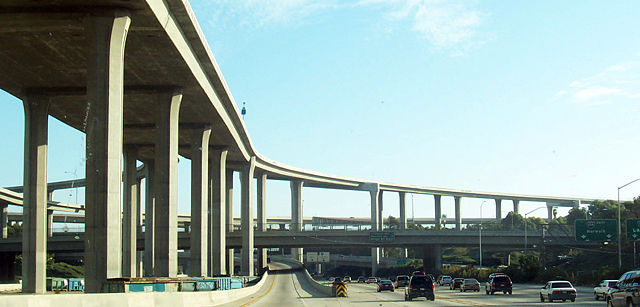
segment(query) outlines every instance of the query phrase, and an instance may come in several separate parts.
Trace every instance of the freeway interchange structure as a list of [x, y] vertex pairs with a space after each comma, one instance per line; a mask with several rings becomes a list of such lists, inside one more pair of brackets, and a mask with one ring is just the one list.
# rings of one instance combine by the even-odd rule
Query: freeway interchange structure
[[[74, 250], [84, 252], [86, 292], [101, 292], [106, 280], [123, 277], [176, 277], [178, 248], [188, 246], [190, 251], [190, 276], [218, 276], [231, 273], [234, 266], [233, 247], [241, 250], [241, 275], [250, 276], [266, 266], [266, 247], [293, 247], [293, 257], [302, 262], [303, 248], [341, 241], [352, 245], [366, 240], [368, 233], [303, 231], [302, 187], [361, 191], [370, 195], [371, 210], [368, 224], [371, 231], [384, 231], [382, 194], [399, 193], [400, 229], [396, 234], [396, 245], [424, 246], [438, 256], [442, 243], [470, 244], [471, 236], [462, 232], [425, 233], [417, 234], [406, 230], [405, 198], [408, 193], [433, 195], [435, 202], [435, 225], [441, 225], [441, 197], [452, 197], [455, 203], [454, 226], [459, 232], [464, 224], [461, 215], [463, 199], [478, 198], [495, 200], [496, 218], [500, 220], [503, 201], [510, 201], [517, 213], [520, 201], [545, 202], [550, 216], [554, 206], [577, 206], [593, 199], [470, 191], [388, 183], [329, 175], [288, 166], [263, 157], [252, 144], [235, 102], [188, 2], [183, 0], [97, 0], [93, 1], [61, 0], [54, 1], [7, 0], [0, 5], [0, 88], [22, 100], [25, 109], [24, 168], [24, 187], [0, 190], [2, 234], [0, 249], [6, 253], [22, 253], [22, 290], [26, 293], [45, 293], [46, 252], [58, 248], [59, 244], [71, 244]], [[86, 179], [47, 185], [46, 170], [49, 159], [47, 153], [48, 115], [86, 134]], [[289, 232], [268, 232], [265, 196], [267, 180], [290, 181], [292, 214], [289, 220]], [[191, 160], [192, 202], [188, 237], [178, 232], [177, 191], [177, 167], [178, 155]], [[72, 244], [54, 237], [47, 239], [56, 212], [83, 212], [84, 234]], [[17, 241], [7, 238], [8, 205], [23, 206], [23, 238]], [[87, 204], [64, 204], [51, 200], [52, 190], [84, 186]], [[233, 229], [233, 175], [237, 171], [241, 177], [241, 208], [239, 228]], [[517, 245], [521, 234], [492, 234], [487, 232], [486, 244]], [[370, 242], [364, 245], [372, 248], [372, 268], [374, 273], [380, 260], [380, 247], [391, 243]], [[143, 251], [143, 270], [138, 270], [138, 251]], [[146, 193], [146, 203], [141, 203], [139, 193]], [[141, 192], [141, 180], [146, 180], [146, 190]], [[257, 212], [253, 212], [253, 199], [257, 199]], [[138, 160], [145, 165], [140, 170], [135, 166]]]

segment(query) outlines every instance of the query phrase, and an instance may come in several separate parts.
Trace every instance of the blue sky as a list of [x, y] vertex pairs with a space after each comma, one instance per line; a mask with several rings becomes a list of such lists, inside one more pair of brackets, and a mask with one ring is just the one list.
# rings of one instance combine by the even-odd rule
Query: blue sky
[[[217, 61], [239, 107], [246, 101], [248, 113], [245, 119], [251, 139], [259, 152], [268, 158], [296, 167], [332, 174], [388, 182], [472, 190], [595, 198], [616, 198], [617, 187], [640, 176], [640, 31], [640, 1], [438, 1], [416, 0], [308, 1], [302, 0], [190, 1]], [[0, 96], [0, 126], [6, 146], [0, 153], [4, 163], [0, 178], [0, 186], [19, 185], [22, 179], [23, 113], [20, 101], [3, 92]], [[49, 181], [84, 176], [82, 134], [50, 119]], [[367, 193], [304, 189], [305, 215], [364, 216], [368, 215]], [[268, 215], [290, 214], [288, 183], [268, 182]], [[189, 161], [180, 159], [179, 212], [189, 211]], [[432, 197], [414, 196], [415, 216], [433, 216]], [[398, 215], [396, 194], [385, 195], [385, 214]], [[463, 201], [463, 216], [478, 216], [477, 200]], [[640, 183], [626, 188], [620, 193], [625, 200], [640, 195]], [[54, 194], [57, 201], [76, 201], [72, 190]], [[453, 217], [453, 200], [443, 199], [443, 213]], [[539, 204], [522, 204], [522, 211], [537, 208]], [[483, 216], [493, 216], [493, 210], [484, 205]], [[503, 205], [504, 214], [510, 210], [509, 202]]]

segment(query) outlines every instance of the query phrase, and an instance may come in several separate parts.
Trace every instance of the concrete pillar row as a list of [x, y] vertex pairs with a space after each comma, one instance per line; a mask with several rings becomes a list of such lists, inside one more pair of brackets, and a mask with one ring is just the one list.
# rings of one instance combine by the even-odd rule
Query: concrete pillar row
[[435, 212], [435, 225], [436, 227], [441, 226], [441, 219], [442, 215], [441, 204], [441, 195], [432, 195], [434, 196]]
[[254, 276], [254, 260], [253, 256], [254, 252], [254, 238], [253, 215], [253, 182], [255, 167], [255, 157], [251, 157], [249, 163], [244, 166], [241, 173], [241, 222], [242, 240], [241, 263], [241, 275], [246, 276]]
[[0, 201], [0, 239], [4, 239], [8, 237], [8, 202], [2, 201]]
[[145, 230], [144, 234], [145, 238], [144, 243], [144, 260], [143, 264], [144, 276], [149, 277], [154, 276], [154, 264], [155, 254], [154, 250], [155, 246], [154, 238], [155, 228], [154, 218], [155, 204], [154, 185], [155, 171], [154, 160], [144, 161], [146, 174], [145, 179], [145, 213], [144, 224]]
[[459, 196], [454, 196], [455, 206], [455, 224], [456, 230], [460, 231], [461, 229], [461, 197]]
[[122, 266], [122, 277], [136, 277], [137, 270], [136, 266], [137, 246], [138, 198], [138, 191], [137, 168], [136, 161], [137, 151], [134, 146], [129, 145], [124, 147], [124, 192], [123, 215], [122, 242], [123, 251]]
[[157, 128], [155, 148], [155, 175], [154, 186], [155, 204], [154, 208], [155, 236], [155, 247], [154, 276], [159, 277], [177, 277], [177, 232], [177, 194], [178, 174], [177, 170], [178, 156], [178, 134], [179, 110], [182, 98], [182, 92], [179, 88], [157, 93], [157, 113], [156, 124]]
[[[293, 231], [302, 231], [304, 226], [303, 223], [303, 215], [302, 190], [304, 183], [302, 180], [292, 180], [290, 184], [291, 190], [291, 213], [292, 211], [290, 230]], [[292, 258], [298, 261], [303, 262], [303, 248], [291, 248]]]
[[85, 36], [88, 43], [87, 92], [87, 104], [88, 114], [86, 124], [86, 158], [85, 267], [85, 293], [101, 292], [105, 281], [109, 278], [121, 277], [121, 202], [122, 196], [121, 179], [123, 136], [124, 51], [126, 39], [131, 20], [129, 12], [117, 10], [103, 13], [99, 16], [91, 15], [85, 18]]
[[209, 233], [211, 238], [210, 252], [209, 255], [211, 267], [210, 276], [221, 276], [227, 274], [227, 266], [226, 268], [227, 258], [226, 242], [227, 224], [226, 225], [227, 214], [226, 206], [227, 200], [227, 179], [226, 162], [228, 150], [210, 150], [210, 176], [209, 180], [211, 183], [210, 198], [211, 200], [209, 210], [211, 217], [210, 229]]
[[48, 115], [49, 101], [47, 97], [28, 95], [23, 102], [25, 114], [24, 165], [23, 200], [22, 249], [22, 293], [46, 293], [46, 261], [47, 239], [47, 162], [48, 140]]
[[[266, 192], [267, 174], [263, 172], [258, 175], [257, 178], [257, 231], [262, 232], [266, 231], [267, 226], [266, 215]], [[258, 248], [257, 257], [257, 266], [259, 270], [259, 274], [261, 274], [267, 265], [267, 248]]]
[[[234, 170], [228, 169], [230, 170], [226, 170], [226, 217], [225, 215], [226, 222], [227, 232], [234, 232], [233, 219], [233, 199], [234, 179], [233, 181], [234, 174]], [[234, 251], [233, 247], [227, 250], [227, 258], [226, 256], [227, 264], [227, 274], [231, 275], [235, 274]]]
[[208, 205], [209, 195], [208, 191], [209, 181], [209, 143], [211, 131], [211, 126], [206, 126], [201, 129], [194, 132], [193, 138], [194, 142], [191, 145], [191, 223], [190, 250], [190, 265], [189, 276], [208, 276], [208, 221], [209, 223]]
[[502, 199], [495, 199], [496, 207], [496, 218], [497, 222], [501, 222], [502, 218], [502, 209], [501, 205], [502, 203]]

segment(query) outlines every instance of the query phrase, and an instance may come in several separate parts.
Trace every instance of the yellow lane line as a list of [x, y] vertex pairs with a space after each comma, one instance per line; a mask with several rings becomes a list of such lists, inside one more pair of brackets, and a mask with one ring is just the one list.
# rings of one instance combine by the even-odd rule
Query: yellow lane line
[[267, 295], [272, 290], [276, 280], [277, 276], [278, 275], [273, 275], [273, 280], [271, 285], [267, 292], [260, 296], [245, 304], [241, 305], [241, 307], [243, 307], [248, 306], [252, 304], [263, 297]]

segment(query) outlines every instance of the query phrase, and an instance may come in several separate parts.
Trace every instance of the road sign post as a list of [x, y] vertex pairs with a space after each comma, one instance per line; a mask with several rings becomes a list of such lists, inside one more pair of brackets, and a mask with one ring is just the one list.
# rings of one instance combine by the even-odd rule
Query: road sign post
[[630, 241], [640, 241], [640, 219], [628, 219], [626, 220], [627, 240]]
[[318, 252], [318, 262], [323, 263], [329, 263], [330, 261], [330, 253], [328, 252]]
[[617, 223], [615, 219], [594, 219], [590, 220], [575, 220], [575, 240], [584, 242], [593, 241], [603, 241], [612, 242], [617, 240]]
[[318, 262], [318, 253], [316, 252], [307, 252], [307, 257], [306, 262], [313, 263]]

